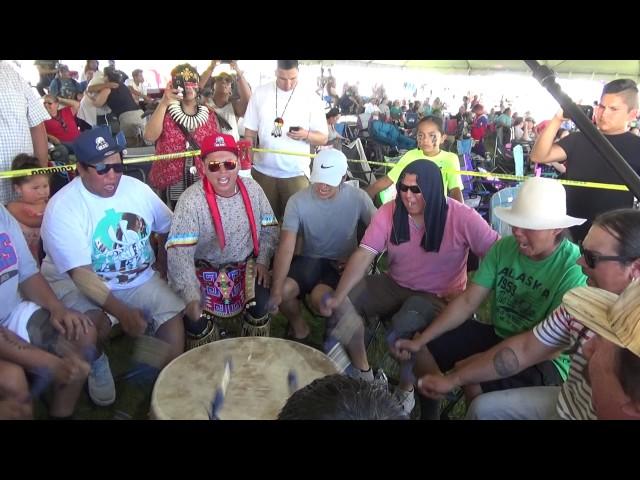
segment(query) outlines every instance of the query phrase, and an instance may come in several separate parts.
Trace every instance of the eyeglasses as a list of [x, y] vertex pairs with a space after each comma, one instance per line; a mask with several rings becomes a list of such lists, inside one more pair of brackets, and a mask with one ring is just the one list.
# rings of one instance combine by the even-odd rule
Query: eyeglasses
[[611, 261], [626, 262], [634, 259], [628, 257], [622, 256], [606, 256], [597, 254], [589, 250], [585, 249], [580, 241], [579, 246], [580, 252], [584, 259], [586, 264], [589, 268], [596, 268], [597, 263], [601, 261]]
[[402, 183], [399, 183], [399, 188], [401, 192], [406, 192], [409, 190], [414, 194], [421, 194], [421, 191], [419, 186], [415, 185], [409, 186]]
[[223, 162], [212, 162], [208, 163], [208, 168], [210, 172], [214, 173], [220, 171], [222, 165], [223, 167], [224, 165], [225, 170], [230, 171], [228, 170], [233, 170], [237, 167], [237, 162], [235, 161], [225, 161]]
[[103, 175], [107, 174], [112, 169], [115, 173], [119, 174], [123, 173], [124, 169], [124, 164], [121, 163], [107, 164], [101, 162], [95, 165], [87, 164], [82, 164], [88, 167], [95, 169], [98, 175]]

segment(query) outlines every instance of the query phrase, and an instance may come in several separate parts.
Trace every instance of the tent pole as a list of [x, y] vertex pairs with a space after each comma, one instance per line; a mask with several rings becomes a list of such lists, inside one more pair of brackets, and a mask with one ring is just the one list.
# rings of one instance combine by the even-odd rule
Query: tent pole
[[532, 71], [534, 76], [549, 92], [558, 102], [564, 111], [565, 116], [569, 116], [594, 147], [604, 158], [613, 170], [617, 173], [621, 180], [626, 185], [636, 198], [640, 199], [640, 178], [637, 174], [611, 144], [598, 130], [583, 112], [561, 88], [555, 80], [555, 73], [546, 66], [540, 64], [535, 60], [523, 60]]

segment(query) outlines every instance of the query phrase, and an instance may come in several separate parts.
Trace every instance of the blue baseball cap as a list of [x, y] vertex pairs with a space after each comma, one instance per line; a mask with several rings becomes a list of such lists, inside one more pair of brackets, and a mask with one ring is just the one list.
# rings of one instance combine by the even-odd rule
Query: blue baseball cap
[[85, 131], [80, 134], [72, 144], [77, 160], [82, 163], [93, 165], [99, 163], [115, 153], [123, 152], [125, 146], [118, 143], [111, 133], [110, 128], [105, 126]]

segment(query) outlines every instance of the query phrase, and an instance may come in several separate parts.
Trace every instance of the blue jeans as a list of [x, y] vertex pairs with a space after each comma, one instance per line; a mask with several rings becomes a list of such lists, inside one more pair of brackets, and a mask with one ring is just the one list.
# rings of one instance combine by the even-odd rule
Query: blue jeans
[[482, 394], [476, 397], [470, 405], [466, 416], [466, 420], [556, 420], [560, 419], [556, 408], [561, 386], [536, 386], [494, 391]]

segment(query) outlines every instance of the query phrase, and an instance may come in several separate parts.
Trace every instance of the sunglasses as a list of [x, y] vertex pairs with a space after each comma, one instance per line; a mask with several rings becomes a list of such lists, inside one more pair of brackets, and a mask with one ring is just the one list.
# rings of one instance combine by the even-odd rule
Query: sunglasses
[[401, 192], [406, 192], [409, 190], [414, 194], [421, 194], [421, 191], [419, 186], [415, 185], [409, 186], [402, 183], [399, 183], [399, 188]]
[[47, 105], [53, 105], [55, 102], [44, 101], [46, 102], [43, 102]]
[[95, 169], [98, 175], [105, 175], [111, 170], [118, 174], [123, 173], [124, 169], [124, 164], [120, 163], [110, 164], [99, 163], [95, 165], [83, 164], [87, 167]]
[[235, 169], [237, 165], [237, 161], [225, 161], [223, 162], [212, 162], [208, 163], [208, 170], [213, 173], [220, 171], [222, 165], [223, 166], [224, 166], [227, 171]]
[[611, 261], [626, 262], [634, 259], [623, 256], [606, 256], [597, 254], [591, 251], [584, 248], [580, 241], [579, 246], [580, 252], [584, 259], [587, 266], [592, 269], [596, 267], [597, 263], [601, 261]]

